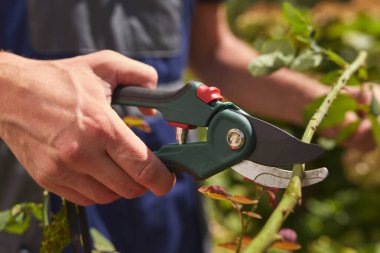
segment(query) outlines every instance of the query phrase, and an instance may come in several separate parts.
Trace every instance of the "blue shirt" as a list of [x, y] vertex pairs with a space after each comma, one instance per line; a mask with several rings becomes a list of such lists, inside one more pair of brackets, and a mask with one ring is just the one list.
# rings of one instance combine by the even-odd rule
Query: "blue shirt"
[[[199, 253], [204, 252], [203, 247], [206, 229], [198, 194], [196, 190], [197, 186], [193, 179], [186, 175], [178, 174], [176, 185], [170, 193], [163, 197], [157, 197], [149, 193], [139, 198], [131, 200], [121, 199], [111, 204], [105, 205], [95, 205], [86, 208], [90, 226], [95, 227], [105, 236], [113, 242], [118, 251], [130, 253]], [[26, 0], [2, 0], [0, 11], [0, 49], [5, 49], [26, 57], [45, 59], [52, 59], [73, 56], [77, 53], [69, 52], [42, 53], [32, 48]], [[187, 55], [189, 43], [191, 16], [195, 0], [183, 0], [180, 24], [180, 47], [178, 53], [169, 57], [156, 57], [138, 56], [134, 58], [153, 66], [158, 72], [160, 85], [181, 79], [182, 73], [187, 61]], [[151, 149], [156, 150], [163, 144], [175, 142], [174, 128], [170, 127], [160, 118], [155, 117], [146, 119], [153, 130], [153, 134], [146, 134], [135, 129], [137, 134]], [[59, 205], [60, 200], [53, 197], [53, 210]]]

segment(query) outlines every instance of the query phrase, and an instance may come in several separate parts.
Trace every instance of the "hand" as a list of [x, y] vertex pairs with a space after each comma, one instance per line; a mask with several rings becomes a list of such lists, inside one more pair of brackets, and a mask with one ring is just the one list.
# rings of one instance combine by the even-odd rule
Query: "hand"
[[118, 84], [127, 85], [138, 85], [153, 89], [156, 85], [157, 73], [152, 67], [125, 57], [112, 51], [103, 51], [64, 60], [42, 61], [28, 59], [0, 51], [0, 135], [35, 181], [46, 189], [80, 205], [88, 205], [96, 203], [109, 203], [121, 197], [132, 198], [139, 196], [148, 189], [157, 195], [163, 195], [173, 187], [175, 177], [161, 162], [123, 122], [110, 106], [112, 91]]
[[[375, 148], [376, 144], [373, 137], [372, 130], [372, 126], [370, 120], [359, 113], [352, 112], [348, 112], [343, 123], [333, 128], [324, 130], [322, 131], [322, 135], [329, 137], [335, 137], [343, 128], [356, 121], [360, 121], [359, 127], [357, 129], [352, 135], [341, 144], [342, 147], [347, 148], [353, 148], [365, 152], [369, 151]], [[370, 104], [372, 97], [371, 88], [379, 102], [380, 100], [380, 86], [376, 84], [371, 84], [367, 83], [363, 84], [363, 88], [361, 89], [354, 87], [347, 87], [344, 92], [354, 97], [359, 103], [364, 104]]]

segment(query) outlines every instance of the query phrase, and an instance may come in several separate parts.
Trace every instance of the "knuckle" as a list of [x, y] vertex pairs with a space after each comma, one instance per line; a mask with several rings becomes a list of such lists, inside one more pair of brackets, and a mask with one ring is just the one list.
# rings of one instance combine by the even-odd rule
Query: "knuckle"
[[158, 74], [155, 68], [151, 66], [148, 65], [147, 67], [147, 71], [149, 72], [150, 81], [152, 84], [156, 84], [158, 80]]
[[62, 181], [64, 181], [67, 176], [67, 174], [63, 168], [56, 164], [52, 164], [52, 165], [44, 167], [43, 171], [40, 173], [39, 174], [38, 179], [42, 184], [46, 184], [52, 180], [57, 181], [57, 180]]
[[[72, 141], [70, 142], [60, 146], [58, 149], [58, 160], [64, 163], [68, 163], [74, 161], [76, 161], [81, 158], [82, 154], [82, 153], [79, 142], [77, 141]], [[54, 169], [51, 171], [54, 172]]]
[[114, 56], [120, 57], [118, 56], [122, 55], [112, 50], [108, 49], [104, 49], [104, 50], [99, 51], [99, 54], [104, 54], [105, 57], [116, 57]]

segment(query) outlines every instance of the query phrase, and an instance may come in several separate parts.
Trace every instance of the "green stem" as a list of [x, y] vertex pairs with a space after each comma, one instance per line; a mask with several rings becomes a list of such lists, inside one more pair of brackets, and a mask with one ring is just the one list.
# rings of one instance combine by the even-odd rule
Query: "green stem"
[[325, 116], [332, 103], [345, 85], [351, 76], [362, 66], [363, 66], [367, 57], [367, 52], [360, 52], [358, 56], [354, 62], [350, 65], [347, 68], [340, 77], [337, 82], [332, 88], [324, 100], [320, 107], [313, 116], [310, 120], [303, 135], [302, 140], [305, 142], [310, 143], [313, 136], [318, 126]]
[[[304, 165], [297, 164], [293, 166], [293, 176], [280, 202], [269, 218], [266, 223], [258, 234], [245, 250], [244, 253], [262, 253], [267, 249], [275, 242], [279, 240], [278, 232], [284, 222], [290, 213], [301, 199], [302, 193], [302, 186], [301, 181], [304, 170]], [[348, 80], [360, 67], [364, 65], [367, 57], [367, 52], [360, 52], [358, 56], [352, 64], [347, 67], [343, 73], [324, 100], [320, 107], [313, 116], [309, 122], [302, 138], [303, 142], [310, 143], [317, 128], [329, 109], [332, 103], [342, 89], [346, 84]]]
[[43, 195], [43, 226], [46, 227], [49, 225], [49, 192], [46, 190], [44, 190]]

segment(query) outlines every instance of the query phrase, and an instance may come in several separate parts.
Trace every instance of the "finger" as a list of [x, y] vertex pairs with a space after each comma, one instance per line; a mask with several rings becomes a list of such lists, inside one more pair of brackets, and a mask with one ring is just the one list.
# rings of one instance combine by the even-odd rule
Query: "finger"
[[154, 68], [148, 65], [138, 61], [131, 59], [113, 51], [107, 50], [98, 52], [81, 57], [88, 63], [96, 74], [104, 80], [111, 84], [113, 90], [118, 85], [132, 85], [141, 86], [149, 88], [155, 88], [156, 86], [158, 77], [157, 72]]
[[121, 196], [125, 198], [131, 199], [140, 196], [145, 193], [147, 189], [133, 180], [133, 179], [108, 156], [108, 154], [103, 154], [105, 155], [100, 156], [96, 159], [94, 161], [98, 166], [104, 168], [103, 170], [97, 170], [92, 173], [92, 176], [98, 181], [105, 185], [111, 190]]
[[118, 118], [116, 113], [113, 112], [114, 116], [113, 122], [115, 127], [115, 138], [108, 143], [106, 145], [107, 152], [114, 161], [132, 178], [138, 183], [144, 186], [157, 195], [162, 195], [167, 193], [172, 187], [174, 183], [174, 176], [163, 164], [146, 146], [129, 128], [124, 125], [122, 121]]
[[86, 175], [75, 174], [71, 174], [67, 179], [70, 184], [68, 185], [60, 185], [60, 186], [69, 188], [79, 193], [89, 199], [98, 204], [107, 204], [112, 202], [116, 200], [121, 197], [119, 195], [112, 191], [103, 184], [96, 180], [90, 176]]
[[69, 201], [79, 205], [86, 206], [96, 204], [96, 202], [86, 197], [80, 193], [73, 189], [64, 186], [58, 185], [51, 185], [47, 187], [45, 187], [48, 191], [53, 193], [59, 196], [64, 198]]
[[343, 143], [343, 147], [352, 147], [359, 150], [364, 151], [368, 151], [372, 150], [375, 146], [375, 143], [372, 134], [371, 127], [371, 123], [368, 119], [364, 119], [361, 123], [356, 131], [356, 133], [350, 137]]

